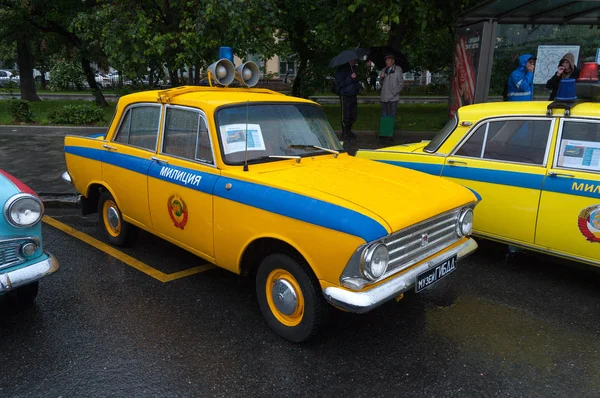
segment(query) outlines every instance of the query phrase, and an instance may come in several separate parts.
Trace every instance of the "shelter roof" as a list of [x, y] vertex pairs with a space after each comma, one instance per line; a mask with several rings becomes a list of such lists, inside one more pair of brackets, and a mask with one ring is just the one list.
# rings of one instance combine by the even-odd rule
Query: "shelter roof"
[[492, 20], [501, 24], [531, 24], [535, 25], [544, 24], [598, 25], [600, 25], [600, 0], [510, 0], [488, 0], [460, 15], [458, 21], [458, 26], [465, 26], [479, 22]]

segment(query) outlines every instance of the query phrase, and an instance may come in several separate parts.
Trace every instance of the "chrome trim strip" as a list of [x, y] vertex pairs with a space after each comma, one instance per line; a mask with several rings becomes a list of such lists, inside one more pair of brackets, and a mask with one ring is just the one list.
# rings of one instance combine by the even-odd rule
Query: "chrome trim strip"
[[472, 253], [477, 248], [477, 244], [471, 237], [467, 241], [441, 254], [430, 259], [407, 271], [402, 274], [366, 291], [356, 292], [339, 287], [328, 287], [323, 290], [323, 294], [328, 302], [337, 307], [350, 312], [363, 313], [370, 311], [389, 300], [407, 291], [414, 285], [417, 275], [455, 255], [461, 259]]
[[8, 292], [21, 286], [27, 285], [55, 272], [59, 269], [59, 261], [51, 254], [47, 252], [48, 258], [44, 260], [16, 270], [0, 273], [0, 294]]

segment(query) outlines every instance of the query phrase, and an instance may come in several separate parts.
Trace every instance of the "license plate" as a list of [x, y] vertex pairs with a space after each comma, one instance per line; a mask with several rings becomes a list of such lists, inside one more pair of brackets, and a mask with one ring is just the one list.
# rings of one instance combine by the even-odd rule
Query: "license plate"
[[417, 275], [415, 285], [416, 292], [419, 292], [435, 283], [452, 272], [456, 269], [456, 262], [457, 258], [458, 257], [454, 256], [448, 259], [434, 267], [429, 269], [421, 274]]

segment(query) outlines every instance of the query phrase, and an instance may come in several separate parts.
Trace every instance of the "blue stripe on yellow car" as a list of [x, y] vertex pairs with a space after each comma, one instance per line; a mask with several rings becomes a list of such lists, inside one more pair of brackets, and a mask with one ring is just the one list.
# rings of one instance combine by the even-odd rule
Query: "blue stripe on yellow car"
[[430, 174], [439, 176], [441, 173], [443, 165], [432, 164], [428, 163], [408, 162], [397, 161], [381, 160], [377, 160], [380, 162], [402, 167], [404, 167], [415, 170], [424, 172]]
[[[171, 165], [162, 165], [156, 162], [132, 156], [102, 150], [78, 147], [65, 146], [65, 152], [76, 155], [97, 160], [143, 174], [148, 170], [149, 176], [163, 180], [192, 189], [211, 194], [217, 180], [225, 182], [217, 185], [213, 195], [295, 219], [324, 227], [357, 236], [368, 242], [385, 236], [389, 233], [384, 226], [372, 218], [347, 208], [313, 198], [280, 189], [253, 183], [221, 177], [213, 174]], [[235, 188], [227, 191], [225, 186], [229, 181]]]
[[[595, 198], [600, 198], [600, 181], [571, 178], [552, 177], [539, 174], [465, 167], [461, 166], [446, 166], [443, 170], [443, 176], [445, 177], [477, 181], [510, 186], [541, 190], [542, 189], [546, 191]], [[408, 168], [429, 173], [435, 175], [440, 175], [442, 166], [440, 165], [412, 162], [381, 161], [381, 162]], [[479, 195], [473, 191], [475, 195], [479, 198]]]
[[[385, 227], [371, 218], [362, 214], [340, 206], [302, 195], [270, 187], [223, 177], [223, 183], [216, 184], [215, 195], [227, 199], [278, 214], [360, 237], [368, 242], [387, 235], [388, 233]], [[229, 190], [225, 189], [226, 183], [232, 183], [233, 188]]]
[[444, 177], [463, 179], [519, 187], [541, 190], [545, 175], [541, 174], [534, 174], [518, 172], [472, 168], [457, 166], [445, 166], [443, 173]]
[[544, 185], [544, 191], [548, 191], [553, 192], [595, 198], [600, 198], [600, 181], [569, 178], [554, 177], [550, 176], [546, 178]]

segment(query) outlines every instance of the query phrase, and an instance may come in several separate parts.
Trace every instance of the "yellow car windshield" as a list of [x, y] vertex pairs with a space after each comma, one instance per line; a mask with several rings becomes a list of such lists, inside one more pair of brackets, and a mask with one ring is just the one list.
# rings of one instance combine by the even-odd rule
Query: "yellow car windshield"
[[310, 156], [331, 153], [331, 151], [343, 151], [342, 146], [321, 108], [317, 106], [308, 104], [280, 103], [257, 103], [244, 105], [239, 105], [222, 108], [216, 113], [216, 118], [219, 140], [225, 163], [230, 164], [242, 164], [247, 156], [249, 162], [276, 160], [282, 157]]

